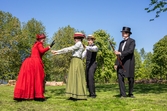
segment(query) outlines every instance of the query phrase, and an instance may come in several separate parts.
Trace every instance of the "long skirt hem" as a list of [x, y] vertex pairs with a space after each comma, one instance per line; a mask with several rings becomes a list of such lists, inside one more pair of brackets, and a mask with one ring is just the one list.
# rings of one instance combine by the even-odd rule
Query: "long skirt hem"
[[68, 75], [66, 89], [66, 95], [67, 97], [71, 97], [77, 99], [86, 99], [87, 97], [86, 91], [87, 92], [86, 86], [85, 71], [83, 65], [83, 61], [81, 59], [77, 58], [72, 58], [70, 65], [69, 73]]

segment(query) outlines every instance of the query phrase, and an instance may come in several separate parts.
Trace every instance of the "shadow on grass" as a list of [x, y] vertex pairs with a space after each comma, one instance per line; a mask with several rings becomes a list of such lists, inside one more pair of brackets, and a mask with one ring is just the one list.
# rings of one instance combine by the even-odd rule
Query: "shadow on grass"
[[[167, 84], [134, 84], [134, 93], [139, 94], [156, 93], [154, 94], [165, 93], [167, 92]], [[96, 92], [108, 92], [112, 91], [119, 92], [119, 88], [118, 84], [96, 84]], [[56, 96], [61, 96], [65, 94], [65, 87], [61, 87], [57, 88], [48, 88], [46, 89], [46, 93], [49, 93], [47, 94], [51, 93], [51, 95]], [[128, 92], [128, 86], [126, 83], [126, 92]], [[120, 95], [115, 95], [116, 97]]]
[[134, 92], [136, 93], [140, 93], [138, 94], [143, 93], [155, 93], [156, 94], [163, 93], [167, 92], [167, 84], [135, 84], [134, 88]]
[[58, 96], [66, 94], [65, 93], [65, 88], [63, 87], [57, 89], [56, 87], [55, 89], [51, 88], [45, 90], [45, 93], [50, 93], [54, 96], [60, 95]]
[[118, 85], [119, 84], [96, 84], [96, 92], [104, 92], [116, 90], [119, 90]]
[[[138, 94], [147, 93], [154, 93], [156, 94], [163, 93], [167, 92], [167, 84], [134, 84], [134, 92]], [[115, 91], [119, 91], [119, 85], [117, 84], [101, 84], [96, 85], [96, 91], [99, 92]], [[126, 83], [126, 91], [128, 91], [128, 86]]]

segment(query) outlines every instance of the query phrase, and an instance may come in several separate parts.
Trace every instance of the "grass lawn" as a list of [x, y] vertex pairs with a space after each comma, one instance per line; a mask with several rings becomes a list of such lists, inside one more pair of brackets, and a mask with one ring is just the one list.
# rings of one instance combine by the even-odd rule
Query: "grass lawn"
[[13, 91], [14, 87], [12, 86], [0, 85], [0, 111], [167, 111], [167, 84], [135, 84], [134, 93], [134, 94], [136, 98], [120, 98], [118, 97], [119, 91], [118, 84], [101, 84], [103, 85], [98, 84], [97, 86], [96, 84], [97, 97], [95, 98], [89, 98], [86, 100], [80, 100], [76, 101], [66, 100], [69, 98], [66, 98], [64, 93], [65, 91], [65, 86], [46, 86], [46, 91], [45, 96], [47, 100], [43, 102], [31, 100], [32, 101], [27, 101], [17, 102], [13, 100]]

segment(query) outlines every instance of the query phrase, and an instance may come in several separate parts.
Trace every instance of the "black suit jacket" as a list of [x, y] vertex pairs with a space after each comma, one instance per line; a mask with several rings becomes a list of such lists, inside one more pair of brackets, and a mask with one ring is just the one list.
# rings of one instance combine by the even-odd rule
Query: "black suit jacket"
[[122, 69], [122, 68], [119, 63], [118, 59], [116, 60], [115, 65], [119, 66], [117, 68], [117, 73], [121, 73], [122, 74], [126, 77], [134, 77], [135, 63], [134, 51], [135, 49], [136, 43], [135, 45], [135, 40], [131, 38], [127, 38], [129, 39], [126, 41], [126, 44], [123, 51], [122, 52], [122, 48], [124, 41], [122, 41], [120, 42], [118, 51], [121, 52], [121, 56], [120, 57], [125, 70], [124, 72]]

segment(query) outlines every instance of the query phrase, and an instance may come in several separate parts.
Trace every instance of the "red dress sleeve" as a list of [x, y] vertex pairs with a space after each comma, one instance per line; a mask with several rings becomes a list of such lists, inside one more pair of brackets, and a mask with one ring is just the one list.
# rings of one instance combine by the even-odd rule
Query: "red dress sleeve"
[[49, 47], [44, 48], [42, 43], [39, 43], [37, 47], [38, 47], [39, 52], [43, 54], [50, 49], [49, 48]]

